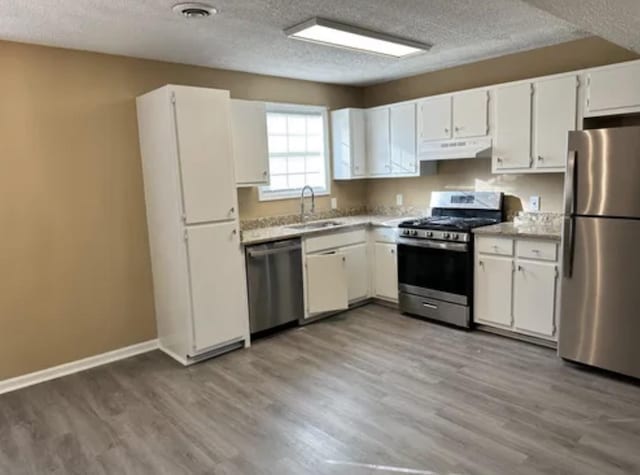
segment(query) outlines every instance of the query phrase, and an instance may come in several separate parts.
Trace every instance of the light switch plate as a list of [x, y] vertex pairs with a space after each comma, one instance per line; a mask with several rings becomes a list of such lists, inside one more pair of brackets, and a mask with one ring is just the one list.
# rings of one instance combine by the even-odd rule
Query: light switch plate
[[396, 194], [396, 205], [398, 206], [402, 206], [403, 204], [403, 195], [401, 194]]
[[336, 208], [337, 210], [337, 198], [333, 197], [331, 199], [331, 209], [335, 210]]
[[529, 206], [531, 211], [539, 211], [540, 209], [540, 196], [530, 196], [529, 199]]

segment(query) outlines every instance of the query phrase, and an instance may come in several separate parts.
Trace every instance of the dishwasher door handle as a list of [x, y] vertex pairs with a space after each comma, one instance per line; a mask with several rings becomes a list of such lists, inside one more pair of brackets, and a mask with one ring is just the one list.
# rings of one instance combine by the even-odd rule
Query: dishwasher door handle
[[286, 253], [293, 251], [302, 250], [300, 245], [295, 246], [290, 246], [272, 249], [261, 251], [263, 250], [257, 251], [249, 250], [247, 255], [251, 258], [258, 258], [273, 255], [279, 254]]

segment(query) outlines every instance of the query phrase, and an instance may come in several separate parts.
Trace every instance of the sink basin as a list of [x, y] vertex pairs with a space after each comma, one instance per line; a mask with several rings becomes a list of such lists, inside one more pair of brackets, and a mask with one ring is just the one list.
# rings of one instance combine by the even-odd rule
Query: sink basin
[[313, 222], [296, 225], [286, 226], [291, 229], [302, 230], [312, 230], [323, 229], [332, 227], [342, 225], [343, 223], [339, 221], [322, 221], [318, 222]]

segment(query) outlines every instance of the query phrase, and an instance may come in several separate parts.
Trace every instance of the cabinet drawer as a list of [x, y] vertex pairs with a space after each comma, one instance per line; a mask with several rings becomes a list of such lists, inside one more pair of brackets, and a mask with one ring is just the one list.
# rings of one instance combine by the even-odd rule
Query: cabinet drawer
[[391, 228], [377, 227], [371, 231], [374, 242], [387, 243], [395, 244], [397, 241], [397, 234], [398, 228]]
[[338, 248], [360, 243], [365, 243], [367, 240], [366, 229], [358, 229], [344, 232], [338, 232], [315, 237], [306, 238], [305, 241], [306, 253], [308, 254], [330, 249]]
[[518, 257], [530, 259], [553, 261], [557, 261], [557, 244], [554, 242], [531, 240], [518, 240], [516, 246], [516, 253]]
[[508, 238], [496, 237], [477, 237], [476, 239], [477, 248], [480, 253], [494, 254], [508, 256], [513, 256], [513, 240]]

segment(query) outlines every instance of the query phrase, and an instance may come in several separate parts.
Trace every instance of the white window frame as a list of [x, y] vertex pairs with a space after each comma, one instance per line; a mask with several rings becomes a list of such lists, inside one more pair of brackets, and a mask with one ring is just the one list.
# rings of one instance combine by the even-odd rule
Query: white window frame
[[[320, 112], [323, 124], [323, 142], [325, 169], [325, 179], [326, 185], [323, 189], [314, 187], [315, 196], [327, 196], [331, 194], [332, 173], [330, 155], [329, 136], [330, 132], [329, 127], [329, 119], [328, 108], [323, 106], [319, 106], [295, 104], [271, 103], [266, 103], [266, 112], [280, 112], [284, 113], [289, 112]], [[258, 188], [259, 201], [267, 201], [291, 199], [300, 197], [302, 189], [292, 189], [273, 191], [268, 191], [267, 187], [261, 186]]]

